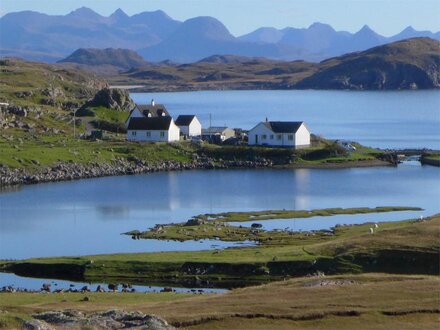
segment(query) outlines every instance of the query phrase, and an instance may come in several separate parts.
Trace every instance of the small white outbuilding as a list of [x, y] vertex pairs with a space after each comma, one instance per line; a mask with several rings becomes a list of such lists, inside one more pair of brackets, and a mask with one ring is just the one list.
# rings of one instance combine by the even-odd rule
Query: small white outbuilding
[[175, 122], [177, 126], [179, 126], [181, 134], [182, 134], [188, 137], [201, 136], [202, 126], [200, 122], [196, 116], [194, 115], [179, 115], [176, 120]]
[[310, 132], [304, 122], [271, 121], [267, 121], [261, 122], [249, 131], [248, 136], [248, 145], [259, 145], [283, 147], [303, 148], [310, 146]]

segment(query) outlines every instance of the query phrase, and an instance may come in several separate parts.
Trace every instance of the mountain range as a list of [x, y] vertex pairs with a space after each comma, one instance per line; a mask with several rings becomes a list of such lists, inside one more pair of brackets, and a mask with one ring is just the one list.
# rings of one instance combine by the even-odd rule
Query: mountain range
[[375, 32], [367, 26], [355, 33], [334, 30], [330, 25], [315, 22], [307, 28], [297, 28], [289, 27], [282, 29], [264, 27], [242, 36], [236, 37], [218, 20], [212, 17], [194, 17], [183, 22], [172, 19], [163, 11], [144, 12], [130, 16], [119, 9], [107, 17], [101, 15], [88, 8], [82, 7], [66, 15], [51, 15], [30, 11], [9, 13], [0, 18], [0, 55], [22, 57], [27, 59], [51, 62], [64, 58], [79, 48], [123, 48], [137, 51], [145, 60], [156, 62], [167, 60], [182, 63], [191, 63], [213, 55], [235, 55], [251, 57], [264, 57], [277, 60], [298, 60], [317, 61], [355, 51], [361, 51], [376, 46], [408, 38], [425, 37], [440, 40], [440, 32], [418, 31], [408, 27], [395, 36], [385, 37]]

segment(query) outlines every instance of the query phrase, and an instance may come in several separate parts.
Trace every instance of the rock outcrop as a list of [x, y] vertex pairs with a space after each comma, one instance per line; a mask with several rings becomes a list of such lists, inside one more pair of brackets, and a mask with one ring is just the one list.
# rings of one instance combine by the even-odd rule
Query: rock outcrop
[[132, 311], [112, 310], [87, 314], [79, 311], [71, 310], [66, 310], [62, 311], [52, 311], [35, 314], [33, 316], [36, 320], [26, 321], [23, 325], [23, 329], [46, 330], [52, 330], [61, 328], [84, 329], [124, 329], [167, 330], [174, 330], [175, 328], [167, 323], [164, 319], [154, 315], [147, 315], [137, 311]]
[[105, 88], [98, 91], [95, 95], [93, 99], [85, 104], [84, 107], [92, 107], [90, 106], [98, 107], [100, 106], [120, 111], [129, 111], [133, 109], [135, 105], [128, 92], [125, 90], [113, 88]]

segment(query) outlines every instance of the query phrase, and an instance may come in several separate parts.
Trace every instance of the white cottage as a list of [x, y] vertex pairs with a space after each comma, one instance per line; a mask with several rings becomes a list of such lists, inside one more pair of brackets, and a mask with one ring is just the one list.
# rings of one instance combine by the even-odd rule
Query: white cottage
[[163, 116], [159, 117], [135, 117], [130, 119], [127, 126], [127, 139], [130, 141], [138, 141], [161, 142], [170, 142], [179, 141], [180, 137], [180, 131], [179, 127], [175, 124], [173, 119], [169, 116]]
[[304, 122], [295, 122], [273, 121], [264, 121], [266, 122], [261, 122], [249, 131], [248, 136], [248, 144], [251, 145], [283, 146], [297, 148], [301, 148], [310, 146], [310, 132]]
[[180, 127], [180, 132], [184, 135], [190, 137], [196, 136], [200, 136], [201, 134], [202, 126], [200, 122], [196, 116], [194, 115], [179, 115], [175, 121], [176, 125]]

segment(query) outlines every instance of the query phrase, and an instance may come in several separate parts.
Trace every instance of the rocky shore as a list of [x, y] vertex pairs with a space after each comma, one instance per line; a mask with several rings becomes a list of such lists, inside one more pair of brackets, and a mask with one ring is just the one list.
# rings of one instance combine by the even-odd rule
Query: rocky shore
[[163, 171], [173, 171], [197, 169], [217, 169], [240, 168], [260, 168], [274, 166], [270, 160], [248, 161], [225, 161], [217, 162], [210, 158], [194, 160], [192, 163], [185, 163], [173, 161], [164, 161], [153, 164], [140, 160], [130, 161], [120, 158], [110, 163], [95, 163], [81, 164], [65, 162], [56, 164], [53, 166], [44, 167], [34, 170], [24, 169], [20, 168], [12, 169], [6, 166], [0, 166], [0, 187], [8, 186], [74, 180], [88, 178], [94, 178], [107, 176], [130, 175], [156, 172]]

